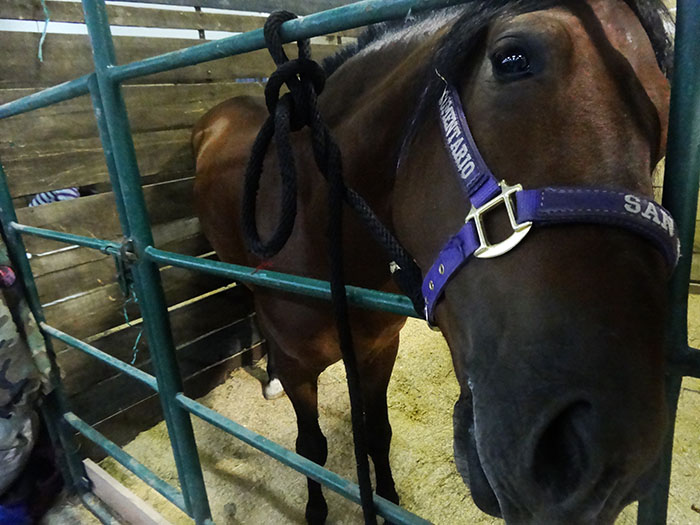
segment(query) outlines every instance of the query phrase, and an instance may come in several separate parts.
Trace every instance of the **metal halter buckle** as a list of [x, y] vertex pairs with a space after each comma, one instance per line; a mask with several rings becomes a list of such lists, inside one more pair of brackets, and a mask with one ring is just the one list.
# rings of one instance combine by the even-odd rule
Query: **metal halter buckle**
[[[532, 226], [532, 221], [517, 223], [512, 196], [524, 189], [520, 184], [509, 186], [504, 180], [499, 183], [501, 193], [477, 209], [473, 206], [466, 218], [465, 223], [473, 219], [477, 232], [480, 245], [474, 253], [474, 257], [486, 259], [501, 256], [515, 248], [525, 237], [529, 232]], [[487, 238], [483, 222], [483, 217], [486, 213], [500, 205], [504, 204], [510, 221], [513, 232], [507, 239], [492, 245]]]

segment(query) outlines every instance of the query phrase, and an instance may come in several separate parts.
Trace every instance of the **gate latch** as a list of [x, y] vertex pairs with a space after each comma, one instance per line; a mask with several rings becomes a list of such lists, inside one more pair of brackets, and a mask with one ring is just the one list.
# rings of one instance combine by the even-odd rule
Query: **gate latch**
[[114, 259], [117, 272], [116, 277], [120, 288], [125, 298], [130, 298], [133, 282], [133, 278], [131, 270], [131, 264], [137, 260], [137, 256], [134, 250], [132, 239], [124, 239], [121, 243], [118, 253], [112, 253]]

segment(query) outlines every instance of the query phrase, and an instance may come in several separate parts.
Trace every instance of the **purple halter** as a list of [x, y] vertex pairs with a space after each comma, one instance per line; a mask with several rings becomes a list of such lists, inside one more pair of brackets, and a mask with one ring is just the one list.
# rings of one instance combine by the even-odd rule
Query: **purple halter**
[[[422, 289], [425, 300], [425, 319], [433, 324], [435, 307], [451, 277], [473, 257], [490, 258], [501, 256], [515, 248], [535, 225], [570, 223], [583, 223], [609, 225], [623, 228], [647, 238], [661, 251], [670, 269], [674, 269], [680, 255], [680, 245], [674, 221], [669, 212], [654, 201], [633, 193], [599, 188], [562, 187], [524, 190], [521, 185], [510, 186], [504, 181], [498, 182], [479, 152], [469, 128], [458, 93], [453, 86], [447, 85], [439, 103], [440, 117], [445, 143], [472, 207], [461, 230], [448, 241], [425, 276]], [[482, 218], [488, 211], [504, 204], [510, 220], [512, 234], [502, 242], [491, 245], [486, 235]]]

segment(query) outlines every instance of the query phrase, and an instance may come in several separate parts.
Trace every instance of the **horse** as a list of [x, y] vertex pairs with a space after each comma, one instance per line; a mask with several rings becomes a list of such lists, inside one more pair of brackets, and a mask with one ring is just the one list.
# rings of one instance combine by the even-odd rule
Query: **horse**
[[[665, 28], [670, 18], [660, 0], [476, 0], [468, 3], [370, 27], [357, 43], [323, 62], [328, 79], [317, 106], [342, 150], [345, 182], [363, 196], [426, 274], [447, 241], [464, 223], [468, 205], [441, 134], [438, 101], [447, 81], [455, 88], [482, 156], [494, 174], [527, 187], [554, 185], [603, 187], [652, 196], [652, 172], [665, 153], [673, 48]], [[612, 523], [623, 507], [642, 496], [655, 480], [668, 417], [664, 397], [664, 327], [668, 310], [666, 294], [667, 269], [660, 254], [642, 238], [620, 228], [586, 224], [567, 224], [531, 230], [527, 239], [502, 258], [475, 259], [452, 276], [435, 308], [434, 321], [448, 342], [461, 394], [453, 410], [455, 463], [479, 508], [512, 523]], [[268, 112], [261, 97], [237, 97], [218, 104], [196, 123], [192, 137], [196, 166], [194, 200], [204, 233], [222, 260], [320, 279], [328, 278], [325, 184], [314, 162], [308, 129], [291, 138], [299, 172], [296, 222], [288, 243], [280, 253], [265, 262], [248, 252], [241, 236], [240, 219], [244, 174], [252, 143]], [[320, 300], [254, 287], [254, 306], [270, 359], [298, 418], [297, 453], [323, 466], [328, 446], [318, 422], [317, 379], [322, 371], [341, 358], [331, 308]], [[405, 317], [388, 313], [351, 308], [350, 319], [366, 408], [368, 451], [375, 468], [377, 495], [399, 502], [389, 463], [391, 433], [386, 394]], [[353, 214], [346, 210], [343, 256], [348, 284], [396, 293], [388, 255]], [[263, 237], [273, 232], [281, 191], [275, 176], [279, 168], [274, 149], [266, 157], [256, 214]], [[324, 524], [328, 511], [320, 485], [308, 479], [307, 522]], [[484, 220], [490, 238], [503, 239], [512, 233], [502, 206]]]

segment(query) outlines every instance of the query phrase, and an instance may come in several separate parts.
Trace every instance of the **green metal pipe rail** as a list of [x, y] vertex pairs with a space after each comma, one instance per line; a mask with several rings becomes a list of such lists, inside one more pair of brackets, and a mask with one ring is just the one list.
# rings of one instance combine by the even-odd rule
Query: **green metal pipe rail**
[[176, 506], [184, 512], [188, 512], [187, 511], [182, 493], [160, 478], [145, 466], [73, 413], [69, 412], [64, 415], [64, 420], [72, 427], [94, 443], [101, 447], [105, 452]]
[[[131, 242], [125, 244], [18, 224], [5, 174], [0, 163], [0, 221], [7, 246], [24, 286], [31, 309], [38, 320], [53, 360], [51, 337], [59, 340], [104, 362], [152, 388], [159, 395], [172, 446], [182, 491], [172, 487], [68, 409], [55, 362], [52, 377], [56, 389], [46, 400], [43, 408], [53, 441], [64, 450], [64, 475], [72, 488], [103, 523], [116, 523], [112, 515], [92, 494], [73, 440], [73, 429], [85, 436], [201, 525], [211, 523], [211, 515], [190, 417], [194, 415], [359, 504], [357, 485], [226, 418], [184, 395], [158, 266], [170, 265], [325, 300], [331, 298], [328, 282], [171, 253], [155, 248], [143, 194], [121, 84], [125, 80], [265, 48], [262, 29], [124, 65], [117, 65], [104, 0], [82, 0], [85, 18], [92, 44], [95, 72], [0, 106], [0, 120], [90, 93], [124, 236]], [[21, 235], [31, 235], [101, 251], [123, 260], [130, 268], [149, 341], [155, 377], [46, 324]], [[669, 371], [667, 395], [670, 412], [675, 416], [682, 375], [700, 376], [700, 351], [687, 347], [687, 303], [700, 171], [700, 59], [700, 1], [678, 0], [675, 73], [674, 77], [664, 203], [677, 220], [684, 249], [670, 287], [672, 314], [667, 331]], [[283, 38], [289, 42], [405, 16], [409, 10], [418, 11], [461, 3], [467, 0], [367, 0], [287, 22], [283, 27]], [[670, 425], [660, 477], [651, 495], [640, 504], [638, 523], [663, 523], [666, 519], [674, 425]], [[347, 286], [349, 300], [355, 305], [415, 317], [410, 301], [404, 296]], [[374, 499], [378, 513], [395, 524], [422, 524], [428, 522], [376, 495]]]

